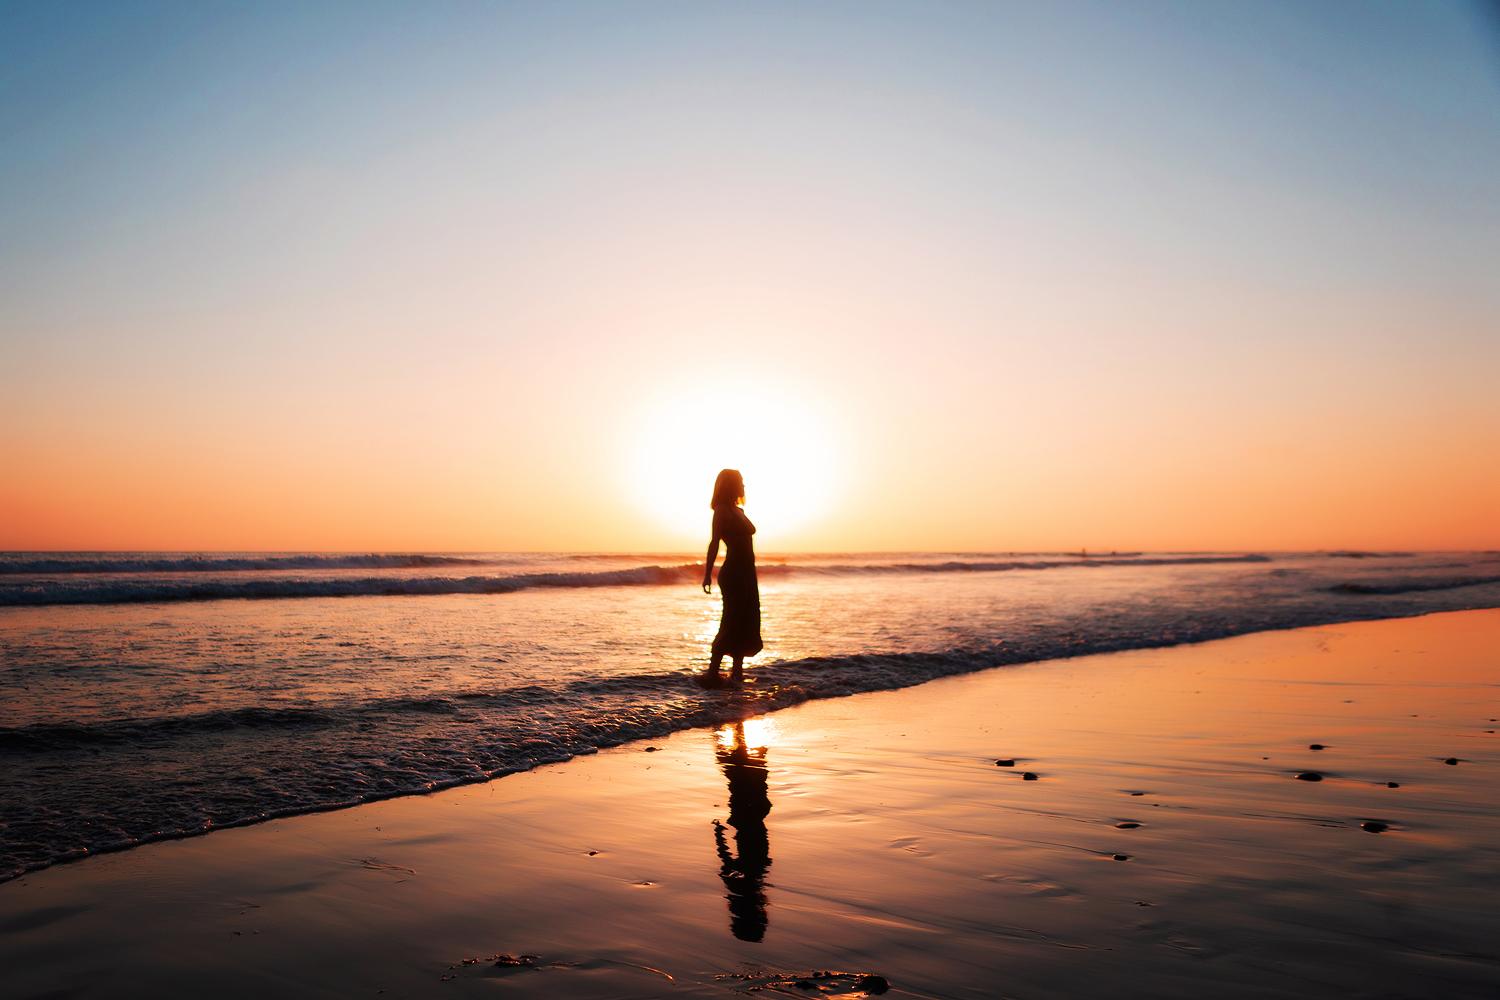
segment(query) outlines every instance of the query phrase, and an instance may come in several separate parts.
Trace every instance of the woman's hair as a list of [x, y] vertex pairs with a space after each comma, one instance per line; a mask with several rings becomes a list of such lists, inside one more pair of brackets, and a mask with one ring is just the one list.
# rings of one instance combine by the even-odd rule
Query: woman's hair
[[730, 507], [740, 504], [744, 498], [744, 488], [742, 476], [738, 470], [730, 469], [724, 469], [718, 475], [715, 482], [711, 504], [711, 508]]

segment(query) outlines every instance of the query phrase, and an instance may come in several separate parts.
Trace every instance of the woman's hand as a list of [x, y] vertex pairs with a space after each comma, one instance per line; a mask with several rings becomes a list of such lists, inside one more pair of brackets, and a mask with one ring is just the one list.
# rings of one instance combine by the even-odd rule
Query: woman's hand
[[705, 594], [711, 594], [711, 584], [709, 578], [705, 578], [702, 585], [703, 590]]

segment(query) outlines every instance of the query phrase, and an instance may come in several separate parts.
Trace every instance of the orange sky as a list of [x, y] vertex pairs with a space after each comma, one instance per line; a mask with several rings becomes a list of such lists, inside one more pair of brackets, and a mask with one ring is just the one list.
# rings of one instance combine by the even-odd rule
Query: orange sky
[[700, 550], [714, 471], [741, 465], [763, 550], [1500, 549], [1500, 111], [1500, 84], [1475, 27], [1453, 10], [1383, 11], [1358, 38], [1280, 4], [1254, 4], [1195, 22], [1083, 3], [1054, 9], [954, 4], [917, 19], [914, 8], [670, 6], [628, 19], [606, 4], [572, 20], [550, 12], [457, 12], [411, 33], [343, 23], [335, 10], [283, 24], [274, 12], [169, 26], [30, 27], [16, 35], [38, 53], [0, 93], [13, 112], [0, 172], [0, 263], [0, 549], [295, 550]]

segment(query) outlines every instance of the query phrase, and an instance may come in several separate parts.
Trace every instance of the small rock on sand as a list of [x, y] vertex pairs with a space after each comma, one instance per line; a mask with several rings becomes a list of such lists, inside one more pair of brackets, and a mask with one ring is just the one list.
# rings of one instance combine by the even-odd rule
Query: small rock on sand
[[1444, 763], [1450, 765], [1457, 765], [1459, 762], [1459, 758], [1449, 758], [1445, 759]]
[[1367, 821], [1361, 824], [1361, 828], [1367, 832], [1376, 833], [1380, 833], [1385, 831], [1390, 827], [1385, 822], [1373, 821]]
[[1314, 782], [1323, 780], [1322, 774], [1310, 771], [1297, 774], [1296, 777], [1299, 780]]
[[1129, 855], [1121, 854], [1112, 855], [1113, 860], [1120, 861], [1128, 861], [1130, 857]]
[[1030, 772], [1025, 772], [1022, 776], [1024, 781], [1032, 781], [1039, 780], [1037, 774]]
[[1309, 745], [1309, 749], [1314, 751], [1318, 751], [1326, 748], [1325, 745], [1319, 744], [1314, 743]]
[[1400, 787], [1399, 783], [1392, 781], [1387, 782], [1387, 787], [1392, 788], [1396, 788]]
[[1131, 822], [1127, 821], [1125, 822], [1119, 822], [1114, 825], [1118, 829], [1132, 829], [1139, 828], [1141, 824], [1136, 822]]
[[995, 761], [995, 765], [1001, 767], [1015, 767], [1015, 759], [1000, 759]]
[[498, 967], [535, 967], [541, 956], [531, 955], [514, 956], [506, 954], [496, 955], [494, 965]]

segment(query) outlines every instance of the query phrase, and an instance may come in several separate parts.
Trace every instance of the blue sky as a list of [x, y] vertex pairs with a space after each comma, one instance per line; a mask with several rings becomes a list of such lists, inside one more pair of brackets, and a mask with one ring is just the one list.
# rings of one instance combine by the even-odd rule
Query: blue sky
[[[1439, 543], [1445, 502], [1476, 512], [1497, 497], [1495, 480], [1462, 459], [1496, 443], [1495, 375], [1500, 374], [1500, 22], [1473, 3], [691, 3], [375, 5], [7, 4], [0, 11], [0, 369], [0, 454], [31, 483], [12, 543], [77, 544], [375, 546], [631, 548], [677, 540], [643, 513], [594, 518], [570, 499], [654, 417], [649, 401], [713, 379], [818, 401], [845, 458], [846, 495], [883, 497], [786, 543], [828, 547], [1114, 545]], [[296, 493], [300, 481], [322, 496], [360, 496], [359, 533], [340, 535], [338, 508]], [[233, 514], [177, 537], [164, 525], [208, 504]], [[107, 516], [78, 491], [93, 475], [122, 491]], [[1427, 499], [1381, 486], [1394, 479], [1431, 479]], [[382, 482], [430, 481], [441, 502]], [[1347, 526], [1348, 497], [1366, 497], [1369, 517]], [[1454, 449], [1439, 461], [1422, 442], [1436, 434]], [[1459, 518], [1453, 543], [1483, 532]]]

